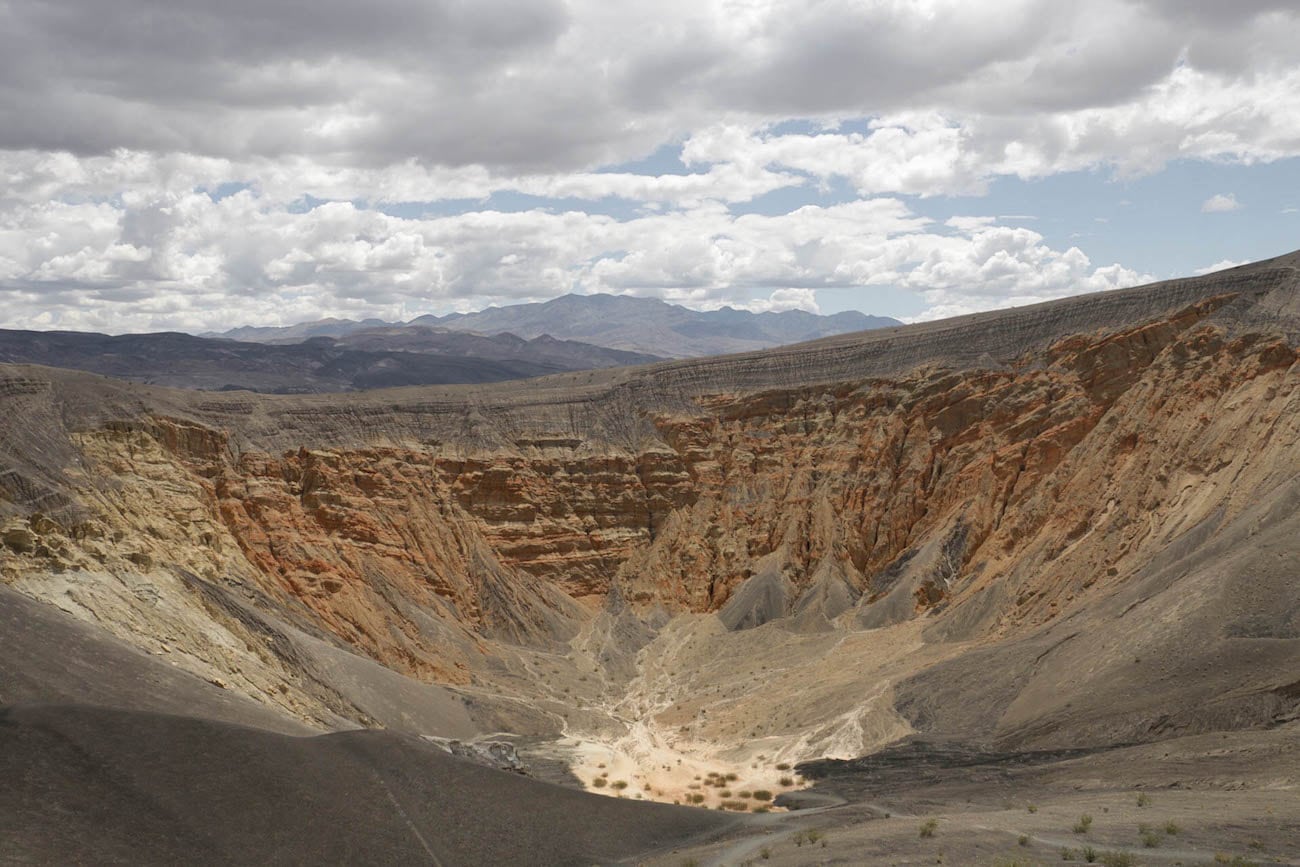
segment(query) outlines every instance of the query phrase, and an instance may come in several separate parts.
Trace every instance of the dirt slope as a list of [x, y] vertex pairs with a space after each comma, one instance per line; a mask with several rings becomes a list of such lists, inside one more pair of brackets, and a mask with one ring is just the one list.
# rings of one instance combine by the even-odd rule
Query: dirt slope
[[0, 575], [12, 587], [283, 715], [322, 728], [372, 724], [429, 734], [507, 731], [540, 739], [589, 786], [659, 800], [728, 801], [703, 776], [732, 771], [749, 788], [792, 789], [778, 764], [867, 753], [910, 735], [1016, 750], [1124, 744], [1286, 725], [1300, 708], [1300, 582], [1296, 581], [1300, 468], [1300, 253], [1218, 274], [935, 323], [837, 337], [778, 350], [469, 388], [417, 388], [344, 395], [195, 394], [28, 366], [1, 370]]

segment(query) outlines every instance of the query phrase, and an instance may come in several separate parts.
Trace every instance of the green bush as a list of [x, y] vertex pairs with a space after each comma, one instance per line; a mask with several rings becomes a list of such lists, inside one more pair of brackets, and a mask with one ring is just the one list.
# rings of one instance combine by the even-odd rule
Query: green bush
[[922, 838], [930, 838], [934, 837], [938, 824], [937, 820], [933, 819], [929, 819], [922, 823], [919, 829], [919, 836]]
[[1084, 813], [1072, 828], [1073, 832], [1077, 834], [1085, 834], [1089, 832], [1093, 822], [1092, 816]]

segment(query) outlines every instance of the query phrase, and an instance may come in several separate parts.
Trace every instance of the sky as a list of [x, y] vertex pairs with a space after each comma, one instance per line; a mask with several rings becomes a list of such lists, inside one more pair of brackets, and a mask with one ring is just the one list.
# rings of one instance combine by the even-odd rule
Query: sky
[[915, 321], [1190, 275], [1300, 249], [1300, 13], [1294, 0], [1078, 0], [660, 0], [222, 0], [0, 0], [0, 327], [108, 331], [213, 330], [335, 317], [401, 319], [598, 291], [655, 297], [697, 308], [857, 310]]

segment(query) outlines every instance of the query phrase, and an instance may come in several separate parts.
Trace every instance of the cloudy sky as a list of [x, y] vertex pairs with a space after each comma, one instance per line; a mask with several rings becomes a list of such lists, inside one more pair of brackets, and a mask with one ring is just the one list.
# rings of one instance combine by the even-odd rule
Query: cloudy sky
[[1300, 248], [1300, 15], [1293, 0], [1086, 0], [793, 0], [369, 0], [0, 0], [0, 325], [8, 327], [196, 331], [339, 316], [399, 318], [594, 291], [656, 296], [698, 307], [851, 309], [917, 320], [1190, 274]]

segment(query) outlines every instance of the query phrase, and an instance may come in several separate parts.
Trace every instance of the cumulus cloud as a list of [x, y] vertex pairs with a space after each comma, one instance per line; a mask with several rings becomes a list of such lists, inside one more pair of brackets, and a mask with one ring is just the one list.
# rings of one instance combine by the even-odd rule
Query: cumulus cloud
[[[249, 321], [282, 322], [328, 315], [393, 317], [578, 291], [631, 292], [707, 307], [742, 303], [754, 309], [814, 308], [818, 288], [886, 285], [920, 294], [931, 317], [1145, 280], [1120, 264], [1095, 266], [1080, 249], [1054, 247], [1012, 217], [958, 216], [941, 223], [924, 215], [911, 197], [979, 196], [1001, 177], [1032, 179], [1091, 168], [1122, 177], [1157, 171], [1172, 159], [1247, 164], [1300, 156], [1300, 16], [1290, 3], [1253, 0], [1227, 7], [1207, 0], [1097, 0], [1075, 5], [1036, 0], [824, 0], [674, 0], [642, 5], [579, 0], [377, 0], [363, 10], [352, 2], [118, 0], [110, 16], [89, 0], [0, 0], [0, 312], [8, 325], [123, 328], [208, 328]], [[827, 195], [823, 206], [773, 206], [789, 190]], [[531, 211], [496, 204], [512, 195], [542, 203]], [[667, 151], [673, 160], [636, 161]]]
[[816, 289], [891, 285], [920, 293], [930, 305], [929, 317], [1137, 282], [1141, 275], [1122, 269], [1093, 268], [1080, 250], [1055, 251], [1034, 231], [997, 225], [992, 218], [961, 218], [941, 224], [917, 214], [902, 199], [876, 196], [829, 206], [806, 206], [782, 215], [736, 214], [717, 202], [620, 219], [578, 210], [472, 211], [402, 218], [340, 200], [305, 209], [245, 187], [221, 197], [191, 186], [192, 172], [177, 171], [184, 180], [171, 188], [131, 190], [107, 199], [67, 194], [8, 202], [0, 216], [0, 322], [9, 326], [109, 329], [218, 329], [246, 322], [293, 322], [327, 315], [405, 318], [434, 310], [544, 298], [571, 291], [650, 295], [703, 308], [734, 304], [756, 310], [816, 309]]
[[1209, 198], [1202, 203], [1201, 210], [1204, 213], [1219, 213], [1235, 211], [1241, 209], [1242, 205], [1237, 201], [1235, 194], [1230, 193], [1226, 194], [1217, 194]]
[[766, 298], [760, 298], [743, 305], [730, 305], [744, 308], [756, 313], [798, 310], [816, 314], [821, 312], [813, 290], [804, 288], [775, 290]]
[[1213, 264], [1200, 268], [1195, 269], [1193, 273], [1198, 276], [1232, 268], [1247, 264], [1247, 261], [1237, 261], [1225, 259]]
[[[1030, 117], [1049, 117], [1035, 144], [1051, 159], [1056, 134], [1090, 139], [1074, 146], [1123, 156], [1122, 139], [1158, 137], [1152, 148], [1180, 147], [1157, 129], [1162, 119], [1123, 109], [1171, 101], [1176, 112], [1206, 121], [1201, 147], [1234, 147], [1233, 141], [1280, 123], [1294, 145], [1295, 123], [1285, 104], [1236, 101], [1241, 115], [1224, 118], [1223, 99], [1255, 86], [1284, 101], [1300, 24], [1292, 4], [1254, 2], [1225, 16], [1202, 4], [1184, 14], [1179, 4], [1109, 0], [1067, 5], [1043, 0], [875, 2], [778, 0], [669, 0], [654, 4], [610, 4], [593, 0], [380, 0], [362, 10], [345, 0], [298, 3], [119, 0], [110, 17], [92, 0], [22, 0], [0, 10], [0, 147], [103, 154], [119, 148], [232, 158], [301, 156], [372, 166], [414, 161], [423, 165], [482, 166], [505, 171], [574, 170], [625, 159], [724, 119], [754, 128], [795, 116], [827, 120], [934, 111], [951, 122], [949, 132], [932, 125], [910, 135], [892, 123], [874, 145], [904, 162], [928, 142], [949, 152], [970, 120], [982, 119], [990, 146]], [[1105, 113], [1149, 127], [1131, 137]]]

